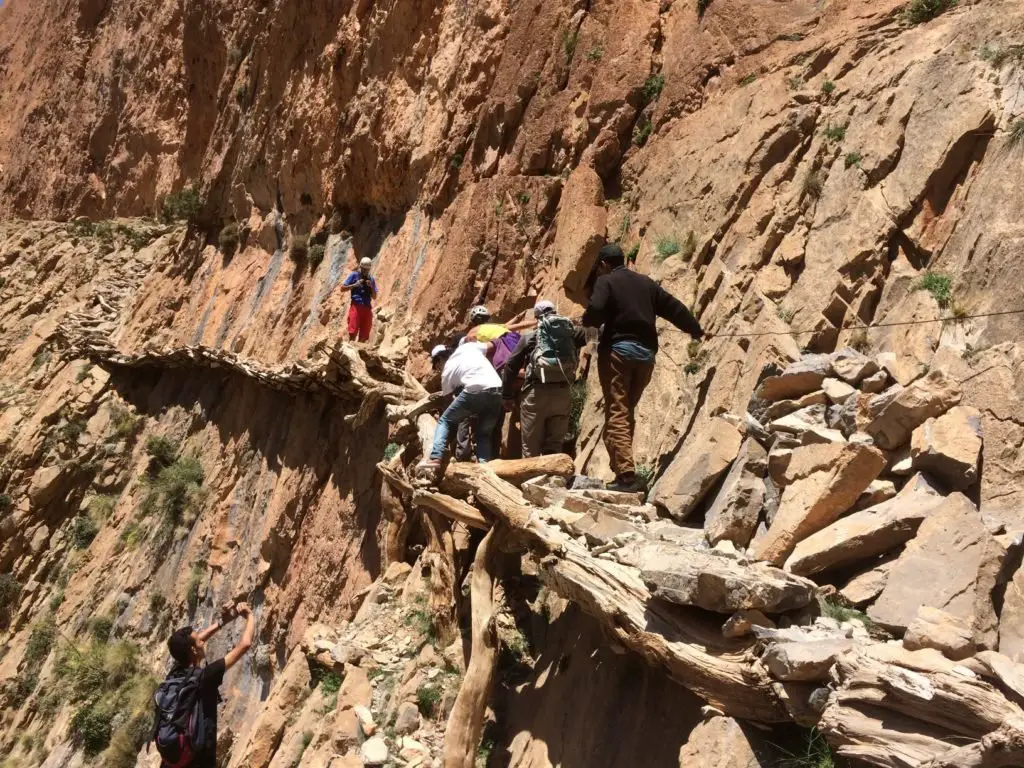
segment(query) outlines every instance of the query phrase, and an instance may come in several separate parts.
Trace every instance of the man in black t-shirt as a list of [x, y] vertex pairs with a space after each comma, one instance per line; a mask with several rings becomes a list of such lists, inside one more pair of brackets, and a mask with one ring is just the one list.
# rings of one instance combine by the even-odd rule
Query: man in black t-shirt
[[228, 621], [239, 615], [246, 618], [245, 630], [237, 644], [222, 658], [205, 665], [201, 670], [199, 696], [202, 703], [203, 716], [206, 726], [206, 749], [195, 757], [191, 764], [192, 768], [212, 768], [216, 767], [217, 709], [220, 698], [219, 689], [226, 671], [237, 663], [252, 645], [254, 630], [254, 617], [249, 606], [244, 602], [223, 612], [220, 621], [200, 631], [194, 631], [192, 627], [186, 627], [176, 630], [168, 641], [168, 648], [176, 663], [171, 675], [177, 670], [201, 666], [206, 658], [206, 641], [211, 637]]

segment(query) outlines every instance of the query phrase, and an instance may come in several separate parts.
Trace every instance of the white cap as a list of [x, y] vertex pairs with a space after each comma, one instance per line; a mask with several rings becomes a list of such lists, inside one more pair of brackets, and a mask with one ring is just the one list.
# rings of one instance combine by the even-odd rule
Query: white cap
[[446, 353], [448, 350], [447, 346], [443, 344], [435, 346], [431, 351], [431, 360], [436, 359], [440, 355]]
[[554, 303], [548, 300], [539, 300], [535, 305], [533, 309], [534, 316], [539, 317], [547, 312], [554, 311], [555, 307]]
[[363, 257], [360, 261], [360, 267], [370, 267], [372, 264], [372, 260], [368, 257]]

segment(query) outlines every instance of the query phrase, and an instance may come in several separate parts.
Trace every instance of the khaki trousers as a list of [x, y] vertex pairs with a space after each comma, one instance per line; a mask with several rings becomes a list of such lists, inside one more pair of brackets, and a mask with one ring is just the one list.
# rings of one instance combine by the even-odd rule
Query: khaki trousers
[[600, 351], [598, 358], [598, 371], [604, 399], [605, 425], [603, 437], [612, 468], [617, 477], [633, 473], [635, 469], [633, 454], [633, 442], [635, 427], [635, 410], [645, 389], [651, 380], [654, 364], [626, 360], [611, 351]]
[[549, 384], [535, 383], [523, 396], [520, 409], [523, 457], [525, 458], [562, 452], [570, 423], [570, 386], [566, 384]]

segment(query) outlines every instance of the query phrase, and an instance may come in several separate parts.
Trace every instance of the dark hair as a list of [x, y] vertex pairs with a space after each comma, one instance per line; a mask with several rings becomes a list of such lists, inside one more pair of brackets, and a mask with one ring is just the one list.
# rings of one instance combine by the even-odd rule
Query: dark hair
[[452, 338], [448, 345], [448, 353], [451, 354], [454, 350], [458, 348], [463, 340], [467, 334], [465, 333], [456, 333]]
[[192, 636], [193, 630], [189, 625], [178, 629], [172, 634], [167, 643], [171, 655], [177, 663], [183, 666], [191, 665], [193, 644]]
[[606, 245], [601, 248], [598, 254], [598, 260], [614, 267], [625, 265], [625, 257], [621, 248], [618, 244], [612, 243]]

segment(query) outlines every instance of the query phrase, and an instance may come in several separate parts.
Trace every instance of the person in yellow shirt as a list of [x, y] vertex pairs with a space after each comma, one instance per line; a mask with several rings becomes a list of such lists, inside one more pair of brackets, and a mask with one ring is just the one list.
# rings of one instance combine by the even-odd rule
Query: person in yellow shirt
[[472, 308], [469, 314], [469, 321], [470, 327], [466, 335], [466, 342], [470, 341], [489, 343], [494, 341], [509, 332], [509, 328], [505, 325], [491, 322], [491, 314], [485, 306], [480, 305]]

